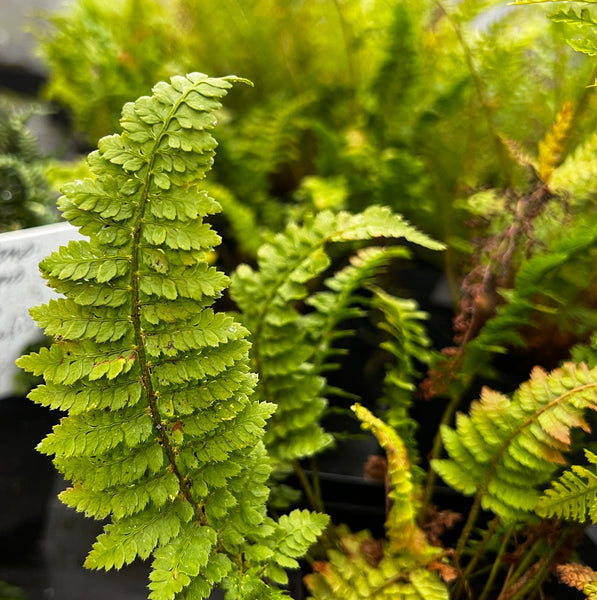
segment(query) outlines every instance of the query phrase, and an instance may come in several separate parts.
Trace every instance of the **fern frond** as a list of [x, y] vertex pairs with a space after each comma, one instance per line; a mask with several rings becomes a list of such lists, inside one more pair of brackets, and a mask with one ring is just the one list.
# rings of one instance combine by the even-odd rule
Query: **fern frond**
[[[54, 456], [54, 463], [74, 484], [60, 496], [66, 504], [96, 518], [112, 518], [85, 561], [89, 568], [113, 569], [153, 555], [150, 599], [208, 598], [213, 585], [227, 579], [231, 587], [240, 581], [267, 588], [262, 580], [267, 564], [261, 556], [250, 556], [254, 533], [266, 524], [267, 481], [272, 470], [262, 440], [266, 423], [275, 407], [252, 397], [256, 376], [250, 372], [248, 331], [229, 315], [215, 312], [211, 306], [228, 284], [228, 279], [207, 261], [220, 238], [203, 219], [221, 210], [217, 202], [196, 187], [212, 164], [216, 143], [209, 132], [215, 125], [214, 111], [237, 77], [217, 79], [193, 73], [156, 84], [151, 97], [144, 96], [122, 108], [122, 133], [103, 138], [89, 159], [91, 177], [66, 185], [60, 203], [64, 216], [90, 238], [59, 249], [41, 263], [41, 271], [52, 287], [67, 296], [31, 310], [34, 317], [56, 341], [49, 347], [23, 357], [17, 363], [24, 369], [44, 375], [46, 383], [30, 393], [33, 401], [70, 412], [39, 445], [40, 451]], [[278, 554], [294, 558], [305, 552], [328, 521], [320, 515], [294, 514], [276, 525], [279, 537], [296, 538], [296, 518], [308, 533], [293, 553], [283, 547]]]
[[[433, 249], [444, 247], [415, 229], [400, 216], [383, 207], [372, 206], [363, 212], [355, 215], [345, 212], [322, 211], [301, 226], [290, 224], [284, 232], [277, 235], [260, 249], [258, 255], [258, 271], [246, 265], [239, 266], [232, 278], [231, 295], [241, 310], [243, 323], [251, 332], [252, 348], [251, 357], [253, 369], [259, 374], [258, 391], [260, 398], [277, 405], [277, 412], [266, 435], [266, 443], [273, 456], [284, 462], [316, 454], [331, 443], [331, 436], [322, 430], [319, 421], [327, 403], [322, 395], [325, 383], [315, 366], [318, 360], [309, 336], [311, 332], [310, 320], [301, 315], [295, 305], [309, 296], [307, 284], [329, 267], [331, 261], [325, 248], [332, 242], [367, 240], [380, 237], [397, 237]], [[325, 342], [320, 349], [326, 354], [328, 346]], [[341, 303], [337, 309], [344, 312], [345, 306]]]
[[434, 353], [423, 323], [428, 317], [427, 313], [421, 311], [415, 300], [397, 298], [374, 286], [374, 298], [372, 306], [382, 312], [384, 319], [378, 323], [378, 327], [389, 334], [390, 338], [380, 344], [392, 357], [388, 364], [384, 381], [384, 392], [381, 402], [385, 409], [383, 417], [385, 422], [398, 432], [407, 447], [411, 462], [417, 462], [417, 453], [415, 435], [418, 424], [409, 416], [416, 386], [415, 382], [420, 375], [417, 363], [429, 366], [433, 359]]
[[372, 431], [386, 452], [388, 459], [388, 473], [390, 480], [389, 496], [392, 502], [386, 523], [387, 541], [379, 542], [371, 538], [367, 531], [351, 534], [339, 527], [340, 543], [328, 552], [328, 561], [314, 563], [314, 572], [304, 578], [314, 600], [330, 600], [341, 597], [355, 599], [384, 598], [448, 600], [449, 596], [448, 588], [434, 569], [430, 568], [431, 562], [438, 557], [441, 549], [429, 545], [422, 530], [416, 525], [416, 515], [419, 490], [412, 480], [411, 467], [404, 443], [392, 428], [374, 416], [363, 406], [356, 404], [352, 408], [362, 423], [362, 427]]
[[586, 366], [567, 363], [560, 369], [547, 373], [538, 368], [534, 368], [529, 381], [520, 386], [511, 399], [503, 395], [485, 388], [480, 399], [472, 404], [469, 415], [459, 414], [455, 430], [447, 426], [442, 427], [442, 437], [449, 459], [433, 460], [433, 468], [446, 482], [466, 495], [478, 495], [481, 499], [481, 505], [509, 522], [530, 519], [540, 496], [540, 488], [548, 483], [557, 469], [565, 462], [564, 455], [570, 448], [572, 428], [580, 428], [590, 431], [583, 415], [588, 409], [597, 411], [597, 369], [589, 370]]
[[391, 508], [386, 520], [387, 537], [389, 542], [389, 547], [392, 552], [407, 552], [414, 555], [422, 554], [426, 547], [425, 537], [421, 529], [417, 526], [416, 521], [418, 508], [417, 503], [417, 491], [412, 479], [411, 465], [407, 451], [403, 441], [392, 428], [373, 415], [366, 408], [356, 403], [352, 409], [360, 420], [364, 429], [368, 429], [372, 431], [386, 452], [388, 459], [388, 472], [391, 488], [389, 494], [392, 504]]
[[[592, 471], [580, 465], [573, 465], [559, 477], [538, 501], [536, 508], [537, 513], [543, 517], [554, 517], [582, 522], [589, 520], [593, 523], [597, 522], [597, 472]], [[592, 465], [597, 466], [597, 455], [585, 449], [586, 458]]]

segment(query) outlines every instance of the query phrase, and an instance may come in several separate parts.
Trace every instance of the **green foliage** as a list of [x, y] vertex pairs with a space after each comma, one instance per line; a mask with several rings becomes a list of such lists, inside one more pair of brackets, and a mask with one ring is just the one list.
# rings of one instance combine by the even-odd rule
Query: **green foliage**
[[45, 224], [56, 220], [57, 215], [52, 214], [51, 206], [53, 195], [44, 176], [43, 163], [36, 139], [26, 127], [26, 123], [31, 115], [31, 111], [19, 113], [7, 104], [0, 103], [0, 231], [8, 231]]
[[395, 557], [386, 553], [377, 564], [374, 559], [369, 558], [362, 553], [363, 546], [375, 544], [366, 531], [341, 538], [341, 550], [329, 550], [329, 561], [314, 564], [316, 572], [304, 577], [311, 593], [309, 597], [313, 600], [333, 600], [344, 597], [348, 600], [363, 600], [371, 598], [410, 600], [448, 600], [450, 593], [437, 574], [425, 568], [421, 568], [407, 559]]
[[[520, 9], [501, 16], [499, 2], [475, 0], [445, 6], [438, 0], [425, 0], [419, 3], [352, 0], [341, 2], [263, 0], [246, 6], [230, 0], [215, 5], [207, 0], [175, 0], [158, 5], [147, 0], [125, 0], [108, 8], [99, 0], [79, 0], [69, 9], [48, 19], [48, 28], [39, 32], [42, 52], [52, 76], [46, 93], [73, 112], [77, 126], [93, 140], [115, 129], [121, 104], [149, 87], [155, 78], [199, 64], [207, 72], [242, 71], [257, 84], [251, 96], [240, 92], [220, 116], [227, 124], [220, 137], [221, 147], [214, 175], [225, 198], [243, 205], [229, 213], [230, 235], [245, 254], [254, 255], [261, 239], [250, 232], [281, 231], [293, 217], [313, 207], [359, 212], [372, 203], [389, 206], [443, 242], [472, 236], [462, 225], [467, 215], [456, 202], [470, 192], [506, 185], [525, 192], [529, 179], [519, 156], [532, 155], [562, 102], [569, 99], [578, 110], [579, 131], [590, 131], [595, 118], [585, 102], [585, 86], [592, 76], [590, 62], [561, 47], [566, 35], [541, 15]], [[459, 277], [459, 250], [450, 248], [450, 277]], [[325, 201], [319, 193], [323, 181], [333, 187]], [[225, 239], [225, 251], [235, 255], [236, 245]], [[83, 53], [76, 40], [85, 40]]]
[[283, 462], [317, 454], [332, 442], [331, 436], [323, 431], [319, 422], [327, 403], [323, 395], [325, 382], [316, 366], [325, 360], [333, 327], [340, 321], [354, 313], [350, 309], [350, 294], [372, 268], [364, 261], [360, 272], [354, 269], [346, 271], [327, 283], [339, 297], [337, 301], [330, 295], [316, 296], [310, 303], [328, 321], [301, 314], [295, 306], [309, 296], [308, 284], [327, 269], [331, 262], [325, 246], [335, 242], [359, 241], [382, 237], [398, 237], [434, 250], [442, 247], [385, 207], [373, 206], [356, 215], [345, 212], [322, 211], [312, 218], [308, 217], [303, 227], [293, 224], [259, 249], [258, 256], [258, 271], [245, 264], [238, 267], [232, 278], [231, 294], [241, 311], [244, 325], [251, 331], [252, 350], [251, 355], [252, 366], [259, 376], [257, 393], [260, 398], [278, 407], [265, 439], [272, 456]]
[[389, 353], [393, 362], [389, 362], [384, 381], [384, 395], [381, 402], [385, 409], [384, 420], [396, 431], [407, 447], [411, 462], [417, 460], [417, 447], [415, 435], [419, 424], [411, 417], [412, 403], [421, 374], [419, 365], [430, 366], [435, 360], [435, 353], [432, 349], [423, 321], [428, 318], [427, 313], [419, 310], [415, 300], [398, 298], [389, 294], [378, 288], [374, 288], [373, 307], [383, 313], [384, 319], [379, 322], [379, 328], [388, 333], [388, 339], [379, 345]]
[[18, 365], [46, 379], [31, 395], [33, 401], [70, 412], [39, 445], [40, 452], [54, 456], [54, 464], [74, 485], [61, 494], [62, 502], [97, 519], [111, 518], [84, 564], [89, 568], [119, 569], [137, 558], [153, 558], [149, 587], [152, 600], [209, 597], [213, 585], [265, 587], [262, 577], [284, 584], [286, 567], [293, 567], [327, 524], [327, 516], [298, 511], [275, 522], [266, 515], [267, 483], [271, 468], [262, 442], [265, 424], [276, 407], [251, 395], [257, 379], [249, 370], [247, 331], [229, 314], [214, 312], [211, 306], [228, 284], [228, 278], [206, 262], [220, 240], [204, 219], [219, 210], [219, 205], [197, 186], [212, 163], [216, 143], [210, 133], [220, 101], [237, 77], [215, 79], [196, 72], [154, 85], [152, 97], [144, 96], [122, 108], [122, 133], [102, 138], [89, 159], [90, 177], [65, 186], [59, 204], [64, 216], [90, 239], [70, 243], [42, 261], [41, 271], [52, 287], [67, 296], [32, 310], [32, 314], [54, 339], [53, 345], [20, 358]]
[[[158, 6], [147, 0], [125, 0], [107, 8], [100, 0], [78, 0], [39, 35], [51, 73], [48, 94], [73, 113], [77, 127], [93, 140], [114, 130], [122, 102], [145, 91], [156, 77], [199, 66], [211, 72], [241, 71], [257, 83], [256, 90], [239, 90], [224, 109], [218, 104], [227, 80], [211, 80], [197, 97], [192, 91], [199, 81], [178, 79], [123, 109], [123, 135], [102, 138], [86, 169], [54, 172], [54, 181], [81, 180], [64, 186], [63, 213], [92, 240], [64, 247], [41, 265], [51, 285], [67, 297], [32, 312], [57, 343], [22, 362], [48, 380], [30, 396], [45, 406], [69, 410], [69, 416], [40, 447], [74, 483], [62, 500], [90, 515], [114, 520], [89, 556], [88, 566], [121, 566], [138, 556], [153, 557], [152, 598], [203, 598], [214, 583], [226, 591], [228, 599], [284, 598], [285, 568], [293, 568], [327, 522], [321, 515], [297, 511], [273, 521], [264, 506], [292, 465], [313, 508], [322, 509], [317, 469], [302, 470], [334, 441], [322, 424], [330, 400], [354, 399], [351, 378], [329, 374], [343, 367], [347, 349], [356, 346], [367, 373], [386, 371], [368, 390], [388, 425], [361, 413], [389, 454], [387, 540], [330, 526], [322, 541], [329, 553], [308, 579], [314, 598], [437, 598], [488, 597], [524, 598], [536, 593], [573, 538], [563, 520], [594, 518], [594, 472], [578, 465], [560, 474], [573, 439], [589, 431], [585, 410], [594, 407], [596, 350], [586, 345], [597, 327], [595, 316], [595, 127], [594, 64], [596, 19], [588, 1], [533, 8], [508, 8], [496, 0], [325, 2], [171, 0]], [[396, 297], [405, 282], [384, 267], [411, 254], [442, 267], [457, 307], [454, 345], [438, 355], [428, 340], [442, 337], [414, 300]], [[432, 510], [435, 478], [431, 469], [423, 490], [421, 473], [428, 450], [434, 467], [448, 485], [475, 499], [455, 549], [436, 549], [450, 516]], [[432, 448], [423, 448], [411, 413], [416, 395], [447, 406]], [[199, 191], [194, 182], [211, 166], [215, 144], [208, 132], [215, 122], [224, 122], [213, 180]], [[486, 388], [469, 410], [466, 404], [481, 379], [492, 377], [491, 387], [511, 390], [527, 378], [532, 365], [539, 365], [512, 397]], [[367, 316], [379, 327], [359, 338]], [[418, 230], [445, 242], [446, 253], [427, 252], [442, 247]], [[230, 298], [224, 293], [229, 281], [217, 268], [233, 274]], [[217, 312], [233, 300], [240, 314]]]
[[366, 531], [350, 535], [346, 532], [341, 536], [339, 547], [329, 550], [327, 562], [316, 563], [314, 573], [304, 578], [315, 600], [323, 600], [341, 597], [353, 600], [369, 598], [386, 598], [447, 600], [449, 596], [448, 588], [436, 572], [428, 568], [429, 564], [440, 556], [441, 550], [428, 544], [423, 531], [416, 524], [419, 491], [412, 481], [410, 461], [403, 442], [393, 429], [371, 414], [366, 408], [358, 404], [353, 409], [365, 429], [371, 429], [388, 455], [389, 497], [392, 503], [386, 522], [387, 540], [381, 543], [373, 540]]
[[569, 363], [548, 374], [538, 368], [534, 369], [529, 381], [523, 384], [510, 399], [502, 394], [485, 388], [480, 399], [472, 404], [469, 416], [458, 415], [456, 429], [442, 426], [442, 438], [450, 459], [436, 459], [432, 466], [446, 482], [466, 495], [474, 495], [481, 500], [482, 507], [493, 512], [506, 522], [530, 521], [540, 496], [539, 489], [550, 482], [559, 465], [565, 464], [564, 453], [570, 449], [572, 428], [579, 428], [590, 431], [583, 415], [587, 409], [597, 409], [595, 402], [596, 371]]
[[[593, 523], [597, 522], [597, 474], [587, 468], [580, 465], [574, 465], [564, 472], [558, 480], [554, 482], [551, 488], [546, 491], [545, 495], [541, 497], [537, 505], [537, 512], [544, 517], [555, 517], [583, 522], [588, 519]], [[587, 461], [593, 465], [597, 465], [597, 456], [589, 451], [585, 450]]]

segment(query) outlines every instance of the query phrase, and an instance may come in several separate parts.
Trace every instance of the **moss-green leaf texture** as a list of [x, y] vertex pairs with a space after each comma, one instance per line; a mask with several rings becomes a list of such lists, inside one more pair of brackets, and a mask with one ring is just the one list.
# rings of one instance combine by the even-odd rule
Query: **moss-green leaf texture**
[[[51, 347], [20, 358], [18, 366], [44, 376], [45, 383], [30, 394], [33, 401], [69, 413], [38, 446], [73, 483], [60, 497], [67, 504], [95, 518], [112, 518], [85, 561], [88, 568], [119, 568], [138, 558], [154, 557], [150, 599], [206, 598], [213, 586], [227, 579], [229, 588], [263, 585], [264, 557], [249, 550], [253, 537], [265, 523], [270, 466], [261, 437], [275, 407], [252, 396], [257, 377], [250, 372], [248, 331], [229, 314], [214, 312], [211, 306], [228, 285], [228, 278], [207, 261], [219, 237], [203, 219], [219, 211], [219, 205], [198, 187], [212, 163], [217, 141], [210, 134], [216, 123], [214, 112], [237, 77], [213, 78], [193, 72], [155, 85], [152, 95], [124, 105], [121, 122], [123, 132], [103, 138], [88, 160], [92, 177], [65, 185], [59, 204], [64, 216], [90, 239], [70, 243], [42, 261], [40, 268], [49, 285], [65, 296], [32, 310], [33, 317], [55, 339]], [[303, 517], [315, 539], [324, 525], [319, 515]]]

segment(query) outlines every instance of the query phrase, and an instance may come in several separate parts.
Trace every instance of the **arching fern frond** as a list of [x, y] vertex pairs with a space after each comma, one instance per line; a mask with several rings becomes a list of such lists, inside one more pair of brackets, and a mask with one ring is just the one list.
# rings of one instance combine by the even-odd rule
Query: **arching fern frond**
[[412, 480], [411, 465], [407, 450], [402, 440], [392, 428], [376, 417], [362, 405], [355, 404], [352, 409], [361, 422], [362, 428], [372, 431], [386, 452], [388, 459], [388, 475], [390, 483], [389, 497], [392, 502], [386, 521], [386, 530], [390, 549], [394, 552], [408, 552], [414, 555], [422, 555], [426, 545], [423, 532], [417, 525], [418, 500], [417, 489]]
[[541, 493], [539, 489], [550, 482], [556, 470], [565, 462], [564, 453], [569, 450], [571, 442], [571, 430], [577, 427], [589, 432], [589, 427], [583, 415], [588, 409], [597, 410], [597, 369], [589, 370], [586, 366], [569, 363], [549, 374], [538, 368], [534, 369], [529, 380], [520, 386], [511, 399], [497, 392], [484, 388], [479, 401], [473, 402], [469, 415], [458, 414], [456, 430], [444, 425], [441, 432], [445, 448], [450, 458], [434, 460], [432, 465], [435, 471], [450, 485], [466, 495], [476, 495], [484, 509], [490, 510], [508, 522], [529, 520], [533, 514]]
[[307, 298], [305, 303], [315, 308], [315, 312], [306, 315], [304, 321], [309, 331], [309, 336], [315, 346], [314, 355], [314, 363], [316, 370], [327, 369], [335, 367], [330, 362], [331, 357], [342, 351], [333, 347], [333, 343], [343, 336], [351, 335], [351, 331], [337, 329], [341, 322], [360, 317], [366, 314], [363, 306], [370, 305], [370, 300], [359, 292], [373, 283], [374, 279], [389, 262], [397, 258], [409, 258], [409, 251], [403, 246], [392, 246], [390, 247], [371, 247], [363, 248], [351, 257], [349, 265], [336, 273], [325, 281], [326, 290], [317, 292]]
[[[249, 370], [247, 331], [229, 314], [217, 313], [210, 307], [228, 285], [228, 278], [207, 262], [220, 238], [203, 219], [221, 209], [198, 185], [212, 164], [216, 142], [209, 132], [215, 125], [214, 111], [237, 77], [216, 79], [195, 73], [156, 84], [152, 95], [124, 105], [121, 122], [123, 133], [103, 138], [88, 160], [92, 177], [66, 185], [60, 203], [63, 215], [91, 239], [70, 243], [41, 262], [41, 270], [51, 287], [67, 296], [32, 310], [32, 315], [56, 338], [52, 347], [20, 358], [19, 366], [44, 376], [46, 383], [30, 394], [33, 401], [70, 412], [39, 447], [74, 484], [60, 495], [65, 503], [96, 518], [112, 518], [86, 560], [86, 567], [111, 569], [154, 556], [149, 586], [152, 600], [206, 599], [217, 582], [232, 589], [244, 586], [264, 588], [272, 598], [282, 594], [261, 579], [286, 583], [285, 565], [304, 553], [328, 522], [326, 516], [298, 512], [276, 523], [265, 515], [271, 467], [262, 440], [265, 424], [276, 407], [252, 396], [257, 377]], [[278, 540], [293, 539], [291, 546], [272, 546], [267, 556], [254, 549], [271, 533]], [[296, 536], [297, 526], [306, 534]]]
[[[597, 523], [597, 470], [592, 471], [582, 465], [572, 465], [569, 470], [565, 471], [558, 480], [554, 481], [552, 485], [539, 500], [536, 509], [538, 514], [544, 517], [554, 517], [582, 522], [586, 522], [588, 518], [592, 523]], [[597, 466], [597, 455], [585, 449], [586, 458], [593, 466]]]
[[[252, 334], [252, 367], [259, 375], [258, 393], [261, 398], [278, 406], [277, 413], [266, 436], [266, 444], [274, 457], [284, 462], [316, 454], [331, 443], [331, 436], [322, 430], [319, 421], [327, 403], [322, 394], [326, 383], [315, 367], [314, 347], [309, 336], [313, 328], [297, 308], [297, 303], [304, 301], [309, 295], [307, 284], [326, 270], [332, 262], [325, 248], [333, 242], [367, 240], [380, 237], [399, 238], [433, 249], [442, 249], [442, 245], [432, 240], [385, 207], [373, 206], [358, 214], [324, 211], [311, 218], [302, 226], [291, 223], [283, 233], [278, 234], [260, 249], [258, 255], [258, 270], [242, 264], [233, 275], [231, 293], [242, 313], [242, 321]], [[342, 304], [337, 309], [346, 310]], [[321, 350], [327, 352], [325, 343]]]

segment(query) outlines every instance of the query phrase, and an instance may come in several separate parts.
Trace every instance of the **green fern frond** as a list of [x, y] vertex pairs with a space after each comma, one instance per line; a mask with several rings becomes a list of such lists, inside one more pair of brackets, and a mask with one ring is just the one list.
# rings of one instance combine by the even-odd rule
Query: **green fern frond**
[[[232, 276], [231, 294], [241, 311], [243, 324], [251, 331], [253, 344], [251, 355], [252, 367], [259, 375], [258, 393], [260, 398], [277, 406], [277, 412], [266, 436], [266, 444], [274, 457], [284, 462], [316, 454], [331, 443], [331, 436], [322, 430], [319, 421], [327, 403], [322, 394], [326, 383], [314, 366], [318, 361], [311, 339], [310, 319], [304, 317], [296, 307], [297, 303], [305, 300], [309, 295], [307, 284], [327, 269], [331, 262], [325, 248], [332, 242], [367, 240], [380, 237], [400, 238], [432, 249], [440, 249], [444, 247], [415, 229], [400, 216], [392, 213], [388, 208], [373, 206], [356, 215], [345, 212], [322, 211], [301, 226], [291, 223], [285, 231], [260, 248], [258, 255], [258, 271], [242, 264]], [[325, 342], [320, 349], [326, 354], [328, 346]], [[342, 303], [337, 309], [345, 311]]]
[[374, 298], [371, 306], [382, 312], [384, 318], [377, 326], [389, 335], [388, 339], [380, 344], [392, 357], [388, 364], [384, 381], [384, 394], [380, 401], [385, 410], [383, 418], [399, 435], [407, 447], [411, 462], [416, 462], [418, 457], [415, 439], [415, 435], [418, 425], [409, 415], [415, 392], [417, 379], [421, 374], [418, 370], [418, 365], [430, 366], [434, 355], [423, 321], [429, 317], [425, 312], [420, 310], [415, 300], [398, 298], [389, 294], [374, 286]]
[[[537, 513], [543, 517], [556, 517], [580, 522], [584, 522], [588, 519], [593, 523], [597, 522], [597, 473], [590, 470], [580, 465], [573, 465], [559, 477], [538, 501], [536, 508]], [[597, 465], [597, 456], [585, 449], [586, 459], [593, 465]]]
[[[54, 456], [54, 464], [74, 485], [60, 495], [65, 504], [96, 518], [112, 518], [87, 558], [86, 567], [112, 569], [154, 555], [149, 587], [151, 600], [208, 598], [215, 583], [269, 587], [261, 580], [270, 563], [250, 551], [260, 530], [273, 528], [280, 543], [275, 553], [278, 565], [302, 555], [327, 524], [326, 516], [297, 512], [275, 524], [266, 517], [270, 465], [262, 439], [267, 421], [276, 407], [252, 397], [256, 376], [250, 372], [248, 331], [229, 315], [214, 312], [211, 306], [228, 284], [228, 278], [207, 262], [219, 239], [203, 218], [220, 210], [219, 204], [196, 187], [212, 164], [216, 143], [209, 132], [215, 125], [214, 111], [237, 77], [215, 79], [196, 72], [156, 84], [151, 97], [144, 96], [122, 108], [122, 134], [104, 137], [89, 158], [91, 177], [65, 186], [60, 206], [64, 214], [90, 241], [71, 242], [41, 262], [41, 271], [52, 287], [67, 296], [31, 310], [34, 317], [55, 338], [52, 346], [18, 359], [21, 368], [44, 375], [46, 383], [30, 393], [33, 401], [70, 412], [39, 445], [39, 451]], [[297, 519], [305, 536], [297, 535]], [[296, 542], [285, 547], [285, 538]]]
[[589, 370], [586, 366], [567, 363], [560, 369], [547, 373], [538, 368], [534, 368], [529, 381], [520, 386], [511, 399], [499, 393], [485, 388], [480, 399], [472, 404], [469, 415], [459, 414], [455, 429], [443, 425], [441, 432], [445, 448], [450, 458], [434, 460], [432, 465], [435, 471], [450, 485], [466, 495], [477, 495], [483, 508], [490, 510], [507, 521], [529, 520], [541, 495], [539, 489], [550, 481], [558, 468], [565, 462], [564, 453], [569, 450], [571, 442], [571, 430], [577, 427], [589, 432], [589, 428], [583, 416], [587, 409], [597, 410], [597, 369]]

